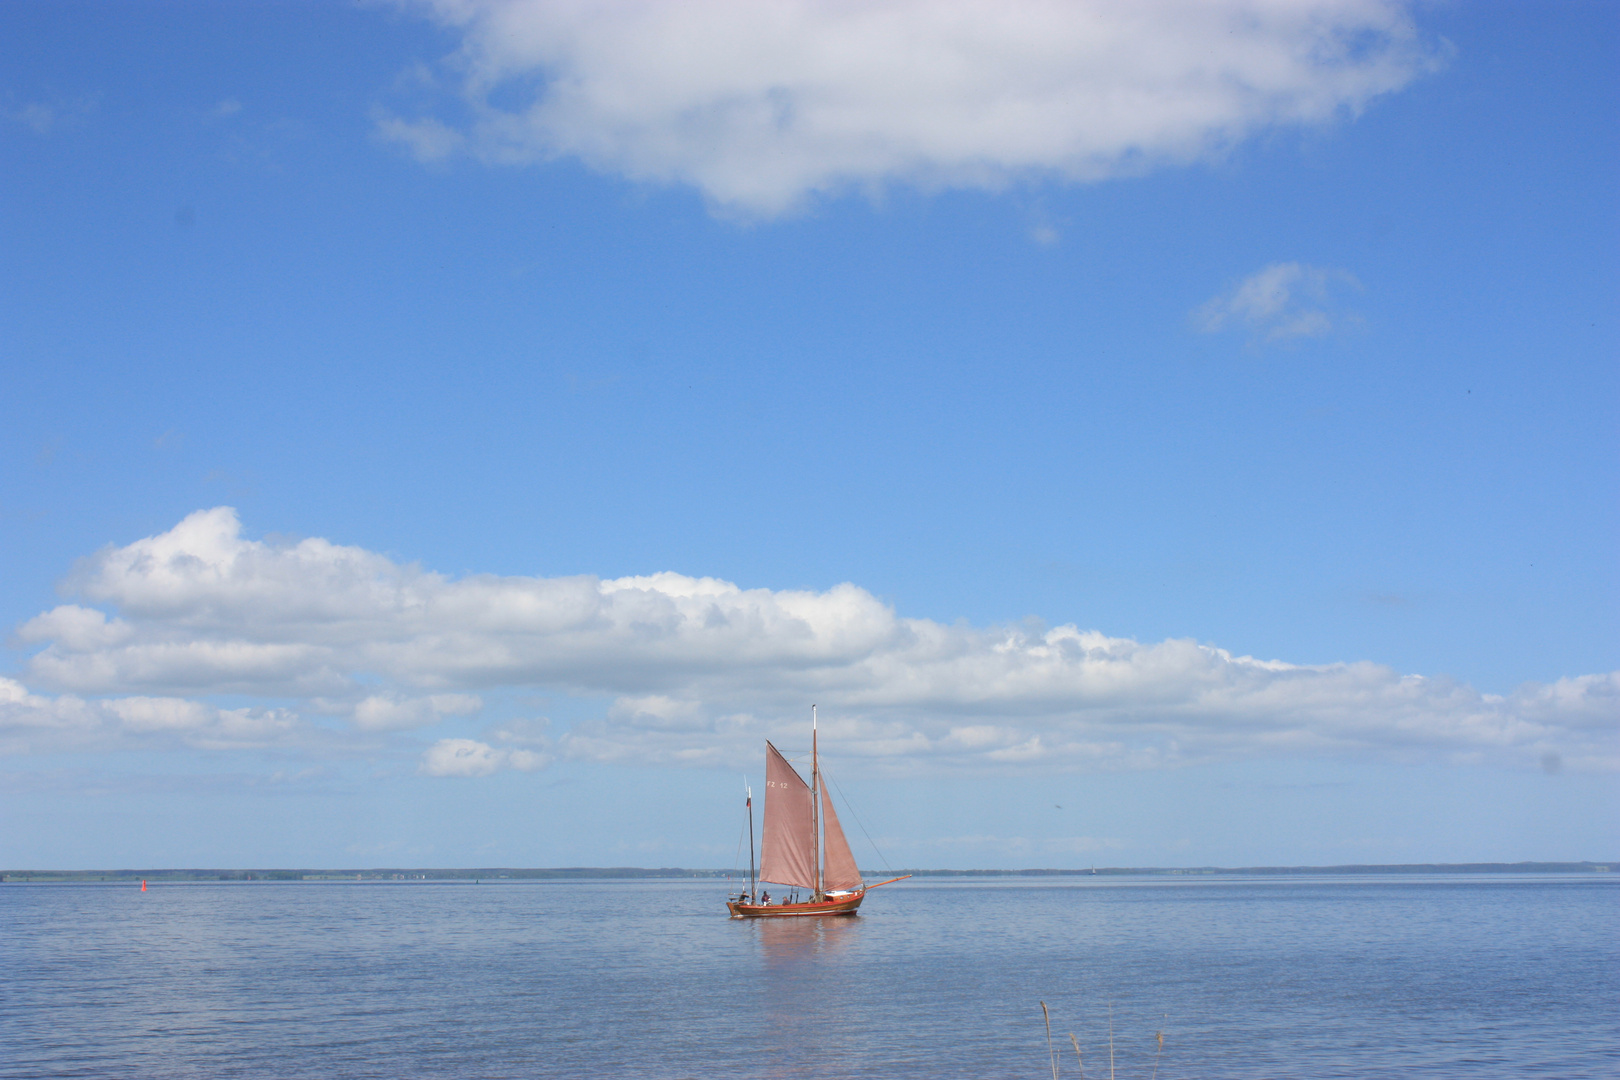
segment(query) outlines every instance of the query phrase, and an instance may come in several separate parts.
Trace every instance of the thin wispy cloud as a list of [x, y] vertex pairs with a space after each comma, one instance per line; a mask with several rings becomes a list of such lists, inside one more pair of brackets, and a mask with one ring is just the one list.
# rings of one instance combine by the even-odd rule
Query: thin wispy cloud
[[[158, 723], [189, 745], [236, 743], [317, 746], [299, 712], [326, 714], [357, 733], [407, 730], [478, 712], [485, 692], [527, 687], [614, 700], [604, 713], [551, 737], [531, 723], [496, 727], [474, 745], [438, 743], [421, 768], [432, 775], [479, 775], [505, 768], [538, 768], [552, 756], [614, 762], [728, 766], [751, 758], [760, 737], [797, 732], [805, 702], [817, 701], [843, 754], [898, 769], [1151, 768], [1198, 760], [1280, 755], [1428, 758], [1535, 766], [1551, 753], [1570, 769], [1620, 769], [1620, 673], [1587, 674], [1496, 696], [1441, 677], [1407, 676], [1367, 662], [1304, 665], [1242, 656], [1191, 639], [1144, 643], [1074, 626], [974, 626], [903, 617], [860, 587], [847, 583], [822, 592], [757, 589], [671, 573], [619, 579], [473, 576], [454, 579], [356, 547], [315, 539], [285, 545], [245, 539], [232, 509], [195, 512], [168, 532], [83, 559], [67, 585], [85, 602], [64, 604], [23, 624], [16, 637], [35, 651], [0, 705], [0, 733], [9, 738], [70, 731], [79, 745], [124, 740]], [[196, 699], [225, 694], [306, 702], [300, 710], [219, 710]]]
[[1253, 341], [1264, 343], [1283, 343], [1304, 338], [1323, 337], [1361, 323], [1359, 316], [1342, 304], [1343, 294], [1361, 290], [1360, 282], [1348, 271], [1288, 262], [1269, 264], [1192, 312], [1195, 326], [1206, 334], [1236, 329], [1248, 333]]
[[1347, 118], [1435, 67], [1445, 48], [1420, 36], [1401, 0], [1098, 0], [1009, 4], [982, 0], [886, 0], [862, 5], [809, 0], [756, 3], [722, 0], [581, 3], [575, 0], [431, 0], [422, 6], [463, 35], [463, 45], [447, 65], [460, 83], [454, 103], [378, 118], [378, 132], [428, 161], [463, 151], [487, 162], [519, 164], [572, 156], [602, 172], [651, 183], [691, 185], [722, 210], [762, 218], [790, 212], [814, 195], [903, 184], [921, 188], [999, 188], [1025, 179], [1098, 180], [1216, 156], [1259, 131]]
[[32, 130], [37, 135], [46, 136], [64, 127], [74, 126], [95, 111], [98, 103], [95, 97], [86, 95], [74, 98], [61, 98], [0, 105], [0, 117], [22, 125]]

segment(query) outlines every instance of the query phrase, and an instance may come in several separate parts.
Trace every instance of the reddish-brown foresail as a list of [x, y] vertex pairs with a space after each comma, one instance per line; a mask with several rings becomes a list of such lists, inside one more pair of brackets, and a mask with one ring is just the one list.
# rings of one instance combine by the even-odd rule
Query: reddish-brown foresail
[[857, 888], [863, 882], [855, 860], [841, 828], [825, 783], [825, 773], [822, 773], [821, 787], [824, 846], [824, 888], [828, 890]]
[[813, 806], [810, 788], [774, 746], [767, 742], [766, 791], [760, 880], [815, 890], [816, 886]]

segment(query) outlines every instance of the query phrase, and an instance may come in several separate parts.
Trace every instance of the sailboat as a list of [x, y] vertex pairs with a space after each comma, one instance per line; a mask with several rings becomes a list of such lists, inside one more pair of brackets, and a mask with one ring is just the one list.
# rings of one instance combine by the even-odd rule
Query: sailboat
[[[812, 773], [809, 785], [768, 739], [766, 743], [766, 798], [758, 880], [809, 891], [810, 898], [803, 902], [762, 903], [764, 895], [756, 893], [752, 838], [750, 842], [750, 876], [748, 892], [726, 904], [733, 918], [839, 915], [855, 915], [868, 890], [910, 877], [905, 875], [869, 885], [864, 882], [840, 825], [819, 769], [816, 710], [812, 705]], [[752, 796], [748, 800], [750, 831], [752, 837]]]

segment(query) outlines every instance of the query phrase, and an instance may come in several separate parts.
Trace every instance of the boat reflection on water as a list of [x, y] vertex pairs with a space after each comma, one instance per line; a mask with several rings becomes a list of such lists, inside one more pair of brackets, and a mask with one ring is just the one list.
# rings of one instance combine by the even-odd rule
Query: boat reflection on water
[[[863, 919], [844, 916], [808, 916], [799, 918], [738, 920], [737, 931], [757, 935], [761, 965], [754, 1000], [762, 1027], [773, 1035], [757, 1048], [758, 1077], [767, 1080], [807, 1080], [846, 1076], [850, 1050], [871, 1048], [853, 1046], [864, 1026], [859, 1016], [860, 1006], [836, 988], [859, 980], [863, 964], [861, 942]], [[840, 1041], [828, 1042], [828, 1031], [844, 1032]]]
[[783, 968], [812, 963], [818, 967], [839, 962], [840, 957], [856, 946], [862, 925], [861, 919], [835, 916], [811, 916], [802, 918], [758, 920], [748, 923], [758, 934], [767, 973], [776, 974]]

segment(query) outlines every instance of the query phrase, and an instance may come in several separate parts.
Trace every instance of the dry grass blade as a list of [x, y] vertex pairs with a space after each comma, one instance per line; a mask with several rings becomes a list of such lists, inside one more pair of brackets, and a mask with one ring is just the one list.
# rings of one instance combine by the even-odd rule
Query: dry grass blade
[[[1156, 1080], [1156, 1076], [1164, 1044], [1164, 1032], [1161, 1028], [1156, 1034], [1157, 1045], [1152, 1080]], [[1164, 1014], [1164, 1020], [1167, 1020], [1167, 1014]]]
[[1053, 1080], [1058, 1080], [1058, 1070], [1057, 1061], [1051, 1038], [1050, 1017], [1048, 1008], [1045, 1002], [1041, 1001], [1040, 1003], [1045, 1021], [1047, 1040]]
[[1114, 1045], [1113, 1015], [1112, 1008], [1112, 1004], [1110, 1001], [1109, 1006], [1109, 1040], [1110, 1062], [1110, 1080], [1115, 1080]]
[[1083, 1059], [1080, 1046], [1075, 1035], [1071, 1031], [1070, 1036], [1071, 1042], [1075, 1050], [1079, 1067], [1079, 1072], [1080, 1080], [1084, 1080]]

